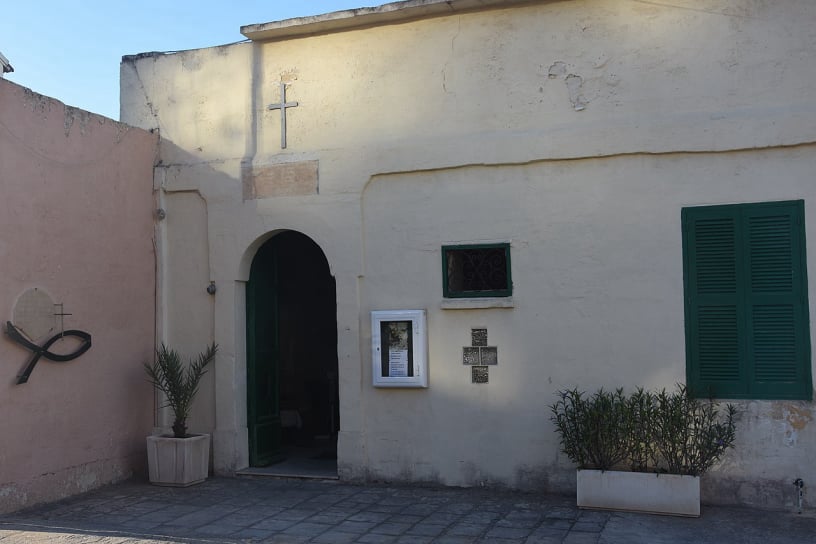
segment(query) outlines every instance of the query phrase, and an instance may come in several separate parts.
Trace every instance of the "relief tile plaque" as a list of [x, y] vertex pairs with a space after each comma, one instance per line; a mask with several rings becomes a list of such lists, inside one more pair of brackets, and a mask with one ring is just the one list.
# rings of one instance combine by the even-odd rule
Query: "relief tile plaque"
[[463, 365], [480, 365], [480, 356], [478, 347], [463, 347]]
[[480, 365], [498, 365], [497, 351], [497, 347], [479, 347], [480, 353]]
[[489, 367], [485, 366], [471, 366], [472, 378], [472, 383], [479, 384], [488, 383], [489, 373]]
[[475, 328], [471, 330], [472, 346], [487, 346], [487, 328]]

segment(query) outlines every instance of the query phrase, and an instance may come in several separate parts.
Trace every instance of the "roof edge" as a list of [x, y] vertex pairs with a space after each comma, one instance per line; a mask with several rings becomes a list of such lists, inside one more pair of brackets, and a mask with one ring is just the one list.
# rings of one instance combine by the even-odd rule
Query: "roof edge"
[[421, 18], [446, 15], [464, 11], [471, 11], [504, 7], [533, 2], [535, 0], [407, 0], [385, 4], [375, 7], [367, 7], [338, 11], [320, 15], [293, 18], [279, 21], [242, 26], [240, 30], [245, 37], [253, 41], [262, 41], [288, 39], [310, 35], [344, 31], [359, 28], [405, 22]]
[[0, 77], [4, 73], [14, 72], [14, 68], [11, 65], [8, 59], [0, 52]]

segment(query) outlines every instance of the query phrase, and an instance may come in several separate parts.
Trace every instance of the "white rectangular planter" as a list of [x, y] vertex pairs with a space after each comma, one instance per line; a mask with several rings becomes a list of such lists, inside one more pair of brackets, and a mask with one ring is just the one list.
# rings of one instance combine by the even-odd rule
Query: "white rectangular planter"
[[700, 477], [683, 475], [591, 470], [577, 470], [577, 506], [581, 508], [602, 509], [698, 517], [700, 513]]
[[150, 482], [155, 485], [185, 487], [204, 481], [208, 477], [209, 465], [210, 434], [202, 434], [183, 438], [175, 438], [171, 436], [147, 436], [147, 446], [149, 477]]

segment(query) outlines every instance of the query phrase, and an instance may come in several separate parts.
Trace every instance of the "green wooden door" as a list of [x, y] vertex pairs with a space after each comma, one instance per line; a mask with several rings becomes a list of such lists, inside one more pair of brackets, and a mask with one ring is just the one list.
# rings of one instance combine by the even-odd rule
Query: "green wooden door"
[[247, 325], [247, 395], [250, 466], [265, 466], [277, 460], [281, 454], [281, 421], [279, 409], [279, 359], [278, 306], [279, 256], [274, 238], [261, 247], [253, 261], [246, 291]]

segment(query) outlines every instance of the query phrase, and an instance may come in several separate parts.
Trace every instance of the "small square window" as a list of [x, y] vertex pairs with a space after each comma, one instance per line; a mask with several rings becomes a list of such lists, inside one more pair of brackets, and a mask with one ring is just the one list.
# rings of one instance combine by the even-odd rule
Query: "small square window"
[[449, 246], [442, 246], [443, 282], [443, 295], [447, 298], [491, 297], [510, 297], [512, 293], [512, 286], [510, 262], [510, 243], [488, 244]]

